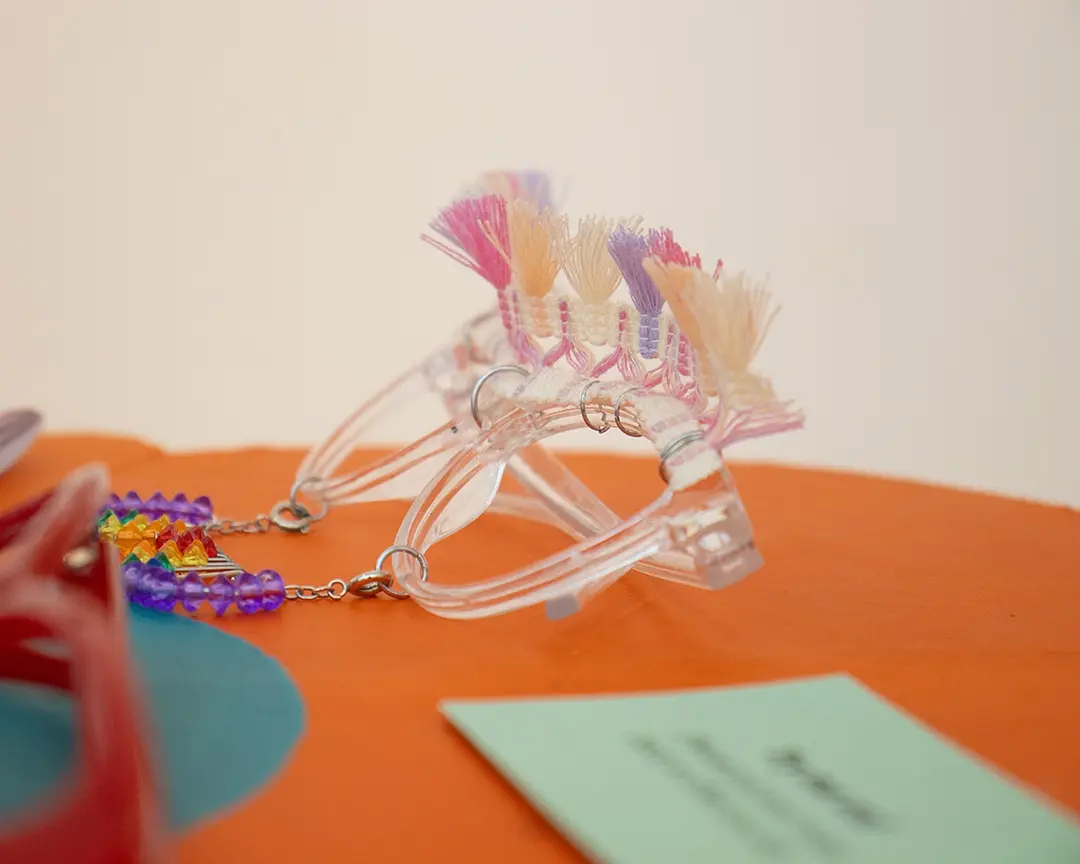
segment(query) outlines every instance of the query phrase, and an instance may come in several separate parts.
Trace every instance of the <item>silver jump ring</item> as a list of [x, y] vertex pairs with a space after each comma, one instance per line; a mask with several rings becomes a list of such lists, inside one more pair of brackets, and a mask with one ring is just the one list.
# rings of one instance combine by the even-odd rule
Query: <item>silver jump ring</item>
[[[280, 501], [271, 508], [269, 520], [281, 530], [292, 533], [306, 533], [310, 524], [313, 520], [312, 515], [307, 508], [290, 500]], [[286, 513], [290, 514], [290, 517], [286, 517]]]
[[660, 461], [659, 472], [662, 480], [667, 483], [669, 479], [667, 467], [667, 461], [679, 451], [689, 444], [694, 442], [703, 440], [705, 436], [703, 431], [698, 430], [692, 430], [679, 436], [669, 443], [661, 452], [659, 457]]
[[343, 598], [348, 592], [348, 584], [343, 580], [339, 578], [335, 578], [327, 583], [327, 595], [330, 599], [339, 600]]
[[601, 407], [601, 417], [599, 426], [593, 424], [588, 417], [587, 408], [587, 399], [589, 391], [593, 386], [602, 383], [598, 380], [592, 380], [583, 389], [579, 401], [579, 407], [582, 419], [586, 426], [600, 434], [602, 434], [610, 429], [611, 425], [606, 418], [606, 413]]
[[[425, 556], [420, 552], [407, 545], [395, 545], [388, 548], [381, 553], [376, 561], [375, 571], [383, 571], [383, 565], [390, 556], [396, 553], [405, 553], [417, 560], [421, 568], [420, 581], [425, 583], [428, 578], [428, 566]], [[383, 592], [396, 599], [405, 599], [409, 596], [407, 591], [398, 591], [388, 587], [384, 583], [380, 583]]]
[[640, 391], [645, 392], [643, 388], [633, 387], [623, 392], [616, 400], [614, 408], [614, 421], [619, 430], [629, 437], [636, 438], [643, 437], [642, 433], [627, 429], [623, 424], [621, 418], [621, 409], [623, 400], [632, 393]]
[[329, 508], [325, 501], [319, 501], [322, 507], [318, 513], [314, 513], [308, 508], [298, 502], [297, 497], [303, 490], [305, 486], [322, 482], [322, 478], [311, 476], [294, 482], [290, 490], [288, 503], [294, 511], [298, 508], [302, 508], [305, 512], [308, 520], [308, 524], [321, 520], [327, 513]]
[[478, 428], [483, 426], [479, 411], [479, 398], [483, 385], [492, 377], [501, 372], [514, 371], [524, 376], [528, 376], [528, 370], [521, 366], [508, 364], [494, 367], [483, 374], [477, 381], [473, 388], [470, 399], [470, 406], [472, 415]]

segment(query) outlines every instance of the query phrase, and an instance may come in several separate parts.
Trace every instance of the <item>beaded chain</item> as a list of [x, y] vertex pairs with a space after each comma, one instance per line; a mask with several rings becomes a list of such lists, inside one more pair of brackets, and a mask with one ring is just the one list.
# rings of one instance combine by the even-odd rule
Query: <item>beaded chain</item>
[[422, 554], [408, 547], [392, 546], [379, 555], [374, 567], [347, 580], [336, 578], [321, 586], [288, 584], [276, 570], [247, 571], [219, 550], [211, 534], [264, 533], [275, 527], [289, 533], [304, 533], [319, 517], [295, 501], [295, 495], [275, 505], [268, 514], [245, 521], [217, 519], [210, 498], [203, 496], [190, 500], [182, 493], [170, 499], [158, 491], [144, 500], [133, 490], [122, 497], [112, 493], [99, 515], [96, 526], [98, 537], [118, 548], [121, 561], [120, 568], [126, 595], [133, 604], [161, 612], [172, 612], [178, 607], [193, 615], [208, 605], [219, 617], [233, 607], [244, 615], [278, 610], [286, 600], [341, 600], [347, 596], [363, 599], [384, 595], [393, 599], [406, 599], [409, 595], [393, 587], [394, 577], [383, 565], [396, 552], [416, 557], [426, 576], [427, 564]]
[[206, 604], [220, 617], [232, 606], [244, 614], [275, 611], [286, 600], [286, 586], [279, 572], [269, 569], [254, 573], [246, 571], [218, 549], [209, 531], [223, 523], [215, 523], [212, 502], [203, 495], [190, 501], [182, 492], [170, 500], [158, 491], [144, 501], [133, 490], [122, 497], [111, 495], [97, 522], [98, 536], [119, 548], [123, 583], [129, 600], [136, 605], [162, 612], [172, 612], [177, 605], [189, 613], [195, 614]]

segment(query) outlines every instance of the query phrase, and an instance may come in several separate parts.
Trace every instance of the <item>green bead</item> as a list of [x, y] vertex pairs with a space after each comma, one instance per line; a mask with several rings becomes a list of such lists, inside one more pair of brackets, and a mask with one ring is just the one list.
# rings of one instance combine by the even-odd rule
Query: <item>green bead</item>
[[152, 560], [152, 561], [157, 563], [170, 572], [174, 572], [174, 568], [172, 564], [164, 553], [159, 552]]

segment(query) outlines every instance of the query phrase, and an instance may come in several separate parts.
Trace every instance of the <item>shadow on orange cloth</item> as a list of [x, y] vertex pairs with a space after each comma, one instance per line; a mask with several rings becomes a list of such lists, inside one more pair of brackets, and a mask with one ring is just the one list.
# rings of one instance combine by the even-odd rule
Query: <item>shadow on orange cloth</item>
[[[658, 582], [633, 572], [570, 619], [548, 623], [537, 609], [483, 621], [441, 620], [408, 603], [377, 599], [293, 603], [274, 615], [222, 619], [219, 625], [279, 658], [294, 677], [307, 703], [309, 730], [292, 763], [264, 791], [236, 812], [182, 839], [183, 862], [401, 861], [538, 862], [580, 861], [578, 854], [457, 735], [435, 710], [442, 698], [626, 691], [720, 685], [846, 670], [935, 728], [1072, 809], [1080, 811], [1080, 623], [1080, 512], [945, 488], [835, 472], [737, 464], [734, 470], [767, 564], [757, 576], [715, 594]], [[54, 483], [74, 466], [96, 459], [110, 465], [118, 491], [208, 494], [220, 515], [244, 519], [266, 510], [291, 487], [299, 451], [250, 450], [225, 453], [173, 454], [121, 439], [47, 437], [0, 484], [0, 504], [6, 507]], [[226, 537], [221, 546], [249, 569], [272, 566], [294, 583], [320, 584], [364, 571], [393, 539], [406, 503], [360, 505], [336, 511], [307, 536]], [[465, 581], [497, 574], [568, 544], [556, 530], [489, 516], [434, 550], [432, 578]], [[621, 513], [633, 512], [658, 492], [655, 459], [570, 457], [569, 465]]]

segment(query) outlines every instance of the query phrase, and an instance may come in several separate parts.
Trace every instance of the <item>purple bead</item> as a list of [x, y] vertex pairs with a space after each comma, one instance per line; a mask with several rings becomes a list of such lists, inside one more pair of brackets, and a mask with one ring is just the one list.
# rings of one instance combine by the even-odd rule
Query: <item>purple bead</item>
[[105, 505], [104, 510], [110, 510], [119, 516], [123, 506], [122, 498], [113, 492], [109, 496]]
[[141, 564], [127, 564], [122, 569], [123, 580], [125, 591], [131, 598], [133, 594], [138, 588], [138, 584], [140, 575]]
[[123, 582], [125, 589], [129, 589], [134, 587], [137, 576], [137, 569], [140, 565], [132, 563], [122, 565], [121, 570]]
[[125, 574], [125, 582], [127, 586], [127, 593], [130, 601], [139, 606], [148, 607], [150, 602], [150, 586], [149, 581], [152, 575], [144, 563], [129, 565]]
[[[120, 504], [122, 511], [125, 514], [131, 511], [139, 511], [142, 506], [142, 502], [137, 493], [133, 491], [129, 491], [123, 498]], [[121, 511], [115, 511], [119, 513]]]
[[248, 572], [242, 572], [235, 580], [234, 585], [236, 597], [236, 605], [240, 612], [246, 614], [251, 614], [261, 610], [263, 601], [263, 585], [258, 576]]
[[207, 589], [198, 573], [192, 571], [179, 583], [179, 596], [182, 607], [188, 612], [193, 614], [197, 612], [208, 595]]
[[175, 520], [182, 520], [186, 523], [191, 523], [191, 505], [184, 493], [180, 493], [175, 496], [170, 505], [171, 516]]
[[169, 502], [161, 492], [157, 491], [144, 502], [142, 511], [149, 519], [154, 520], [168, 512]]
[[152, 609], [163, 612], [170, 612], [177, 601], [178, 587], [175, 575], [171, 571], [161, 568], [152, 566], [147, 568], [148, 572], [146, 580], [148, 599], [147, 606]]
[[280, 574], [272, 570], [263, 570], [257, 575], [262, 585], [262, 609], [267, 612], [277, 610], [285, 601], [285, 583]]
[[234, 592], [232, 584], [224, 575], [220, 574], [208, 586], [209, 603], [217, 615], [223, 615], [234, 600]]
[[194, 521], [202, 523], [212, 521], [213, 517], [213, 506], [211, 500], [206, 496], [198, 496], [191, 504], [191, 510]]

